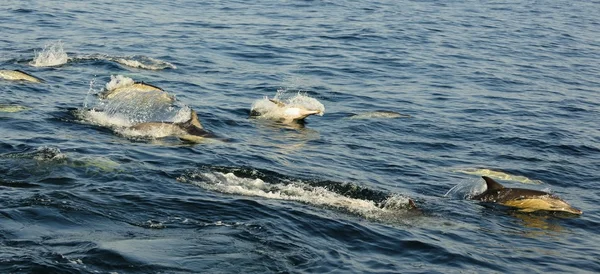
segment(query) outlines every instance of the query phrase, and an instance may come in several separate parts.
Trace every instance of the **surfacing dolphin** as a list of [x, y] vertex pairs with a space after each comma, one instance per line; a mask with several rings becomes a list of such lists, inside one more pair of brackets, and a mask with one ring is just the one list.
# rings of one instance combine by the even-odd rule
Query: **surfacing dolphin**
[[302, 120], [311, 115], [317, 114], [321, 114], [321, 111], [317, 110], [309, 110], [301, 107], [295, 106], [289, 106], [286, 104], [278, 100], [272, 99], [268, 100], [276, 104], [279, 108], [283, 109], [284, 117], [286, 121], [289, 120], [296, 120], [294, 121]]
[[202, 142], [207, 137], [214, 137], [213, 134], [203, 129], [203, 128], [199, 121], [196, 111], [191, 110], [191, 116], [189, 120], [185, 122], [176, 123], [168, 122], [147, 122], [138, 124], [131, 127], [128, 129], [144, 132], [154, 132], [159, 131], [163, 133], [160, 137], [175, 136], [183, 140], [196, 143]]
[[391, 111], [372, 111], [370, 112], [365, 112], [351, 115], [348, 119], [365, 119], [382, 118], [386, 118], [390, 119], [397, 118], [410, 118], [411, 116], [406, 114], [402, 114], [397, 112]]
[[0, 70], [0, 78], [7, 80], [18, 81], [26, 81], [35, 83], [39, 83], [43, 82], [43, 80], [30, 74], [20, 70]]
[[285, 123], [296, 122], [304, 120], [308, 116], [317, 114], [321, 115], [324, 113], [320, 110], [312, 110], [296, 105], [290, 105], [278, 100], [265, 97], [268, 101], [275, 105], [273, 105], [266, 107], [261, 107], [253, 108], [250, 115], [254, 117], [258, 117], [265, 118], [273, 120], [277, 120]]
[[486, 191], [471, 198], [472, 199], [490, 203], [495, 203], [506, 206], [519, 209], [518, 211], [523, 212], [548, 211], [561, 212], [565, 212], [578, 215], [582, 215], [582, 211], [573, 207], [558, 197], [549, 193], [541, 191], [518, 188], [507, 188], [487, 176], [482, 176], [486, 183], [487, 187]]
[[133, 84], [116, 88], [99, 94], [100, 98], [105, 99], [111, 99], [117, 96], [121, 96], [123, 94], [133, 94], [143, 92], [155, 92], [160, 95], [159, 97], [165, 101], [170, 102], [174, 102], [174, 97], [169, 94], [159, 87], [143, 82], [134, 82]]

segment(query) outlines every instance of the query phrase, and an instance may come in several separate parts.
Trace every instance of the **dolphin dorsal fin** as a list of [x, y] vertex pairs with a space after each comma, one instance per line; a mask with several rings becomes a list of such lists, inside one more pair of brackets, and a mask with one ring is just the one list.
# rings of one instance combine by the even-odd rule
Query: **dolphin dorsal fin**
[[284, 103], [278, 100], [274, 99], [267, 99], [270, 101], [276, 104], [280, 107], [284, 107], [285, 105]]
[[504, 186], [492, 179], [486, 176], [482, 176], [482, 177], [485, 181], [487, 186], [487, 190], [499, 190], [504, 188]]
[[43, 81], [43, 80], [31, 74], [21, 70], [17, 69], [13, 70], [17, 72], [18, 72], [33, 78], [39, 80], [39, 81]]
[[202, 125], [201, 125], [196, 112], [195, 110], [191, 110], [191, 117], [188, 123], [199, 128], [203, 128]]

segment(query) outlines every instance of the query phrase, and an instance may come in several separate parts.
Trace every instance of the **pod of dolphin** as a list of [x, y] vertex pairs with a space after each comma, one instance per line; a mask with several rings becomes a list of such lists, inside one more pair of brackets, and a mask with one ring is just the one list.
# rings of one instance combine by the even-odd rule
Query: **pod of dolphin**
[[[515, 209], [519, 212], [564, 212], [577, 215], [582, 215], [582, 211], [573, 207], [558, 197], [546, 192], [528, 189], [516, 188], [507, 188], [487, 176], [482, 176], [488, 188], [483, 192], [470, 198], [485, 203], [493, 203]], [[130, 127], [131, 130], [142, 131], [150, 131], [156, 129], [161, 129], [165, 136], [175, 136], [182, 140], [190, 142], [201, 142], [203, 138], [215, 136], [203, 128], [195, 111], [191, 110], [190, 118], [186, 121], [178, 123], [166, 122], [146, 122], [137, 124]], [[299, 122], [312, 115], [323, 115], [323, 111], [318, 109], [308, 109], [298, 105], [291, 105], [279, 100], [265, 97], [273, 105], [267, 110], [252, 107], [250, 117], [261, 117], [286, 123]], [[111, 99], [117, 96], [133, 92], [139, 93], [148, 92], [161, 92], [164, 96], [159, 97], [166, 102], [174, 102], [174, 97], [158, 87], [142, 82], [136, 82], [131, 85], [108, 90], [98, 95], [102, 99]], [[22, 81], [36, 83], [45, 82], [41, 79], [21, 70], [0, 70], [0, 78], [13, 81]], [[352, 119], [383, 118], [397, 118], [410, 116], [388, 111], [377, 111], [353, 115], [348, 118]], [[408, 209], [418, 209], [413, 200], [409, 198]]]

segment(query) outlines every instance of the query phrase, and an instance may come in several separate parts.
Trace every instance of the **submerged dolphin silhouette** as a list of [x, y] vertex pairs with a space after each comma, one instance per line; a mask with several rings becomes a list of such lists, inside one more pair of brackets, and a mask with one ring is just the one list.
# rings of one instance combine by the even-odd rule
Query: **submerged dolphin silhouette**
[[43, 80], [30, 74], [20, 70], [0, 70], [0, 78], [8, 80], [18, 81], [19, 80], [37, 83], [39, 83], [43, 82]]
[[487, 187], [486, 191], [471, 198], [472, 199], [490, 203], [495, 203], [510, 207], [517, 208], [521, 212], [548, 211], [566, 212], [578, 215], [582, 214], [582, 211], [571, 206], [561, 199], [556, 196], [546, 192], [534, 190], [517, 188], [506, 188], [501, 184], [486, 176], [482, 176], [486, 183]]
[[196, 111], [192, 110], [190, 119], [188, 121], [179, 123], [165, 122], [147, 122], [138, 124], [129, 128], [138, 131], [148, 131], [159, 130], [165, 132], [163, 137], [170, 136], [175, 136], [183, 140], [196, 143], [201, 142], [207, 137], [214, 137], [213, 134], [203, 129], [203, 128], [199, 121]]

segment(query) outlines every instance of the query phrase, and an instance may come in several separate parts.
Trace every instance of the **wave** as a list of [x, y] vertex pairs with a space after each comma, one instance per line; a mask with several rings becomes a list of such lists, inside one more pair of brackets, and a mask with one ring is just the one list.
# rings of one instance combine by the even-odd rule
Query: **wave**
[[190, 172], [177, 178], [178, 181], [194, 184], [204, 189], [226, 194], [260, 197], [270, 199], [292, 201], [308, 204], [313, 206], [339, 210], [371, 220], [387, 222], [399, 222], [418, 210], [412, 208], [414, 205], [408, 197], [400, 194], [392, 194], [373, 190], [349, 183], [344, 183], [329, 181], [307, 180], [287, 177], [279, 175], [273, 172], [259, 170], [251, 168], [233, 168], [211, 167]]

